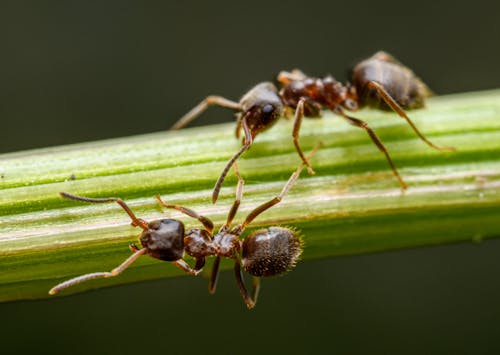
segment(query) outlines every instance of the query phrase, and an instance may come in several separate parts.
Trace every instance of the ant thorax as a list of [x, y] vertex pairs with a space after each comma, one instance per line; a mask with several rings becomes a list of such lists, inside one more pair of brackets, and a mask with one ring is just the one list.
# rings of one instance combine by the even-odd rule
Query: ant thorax
[[223, 232], [218, 232], [214, 237], [214, 243], [217, 247], [217, 255], [225, 257], [234, 257], [235, 253], [239, 254], [240, 248], [240, 242], [237, 235], [231, 233]]
[[349, 84], [345, 85], [335, 79], [331, 75], [324, 78], [313, 78], [305, 77], [304, 79], [291, 81], [284, 85], [280, 92], [281, 97], [286, 106], [296, 108], [300, 99], [305, 99], [304, 110], [305, 117], [319, 117], [321, 109], [327, 108], [333, 111], [340, 107], [355, 111], [358, 107], [357, 102], [357, 94], [355, 88]]
[[188, 255], [195, 257], [202, 257], [215, 255], [223, 257], [233, 257], [235, 252], [239, 252], [240, 246], [238, 239], [238, 236], [225, 232], [219, 232], [213, 238], [205, 229], [190, 229], [184, 238], [185, 250]]

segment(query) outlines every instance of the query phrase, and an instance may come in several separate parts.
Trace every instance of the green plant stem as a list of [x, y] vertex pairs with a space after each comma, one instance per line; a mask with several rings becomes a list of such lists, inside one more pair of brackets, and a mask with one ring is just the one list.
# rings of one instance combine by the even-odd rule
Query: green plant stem
[[[457, 152], [439, 152], [425, 145], [404, 121], [392, 113], [373, 110], [362, 110], [354, 115], [367, 121], [383, 141], [409, 188], [403, 193], [385, 158], [362, 130], [348, 125], [339, 117], [325, 112], [324, 119], [303, 121], [300, 142], [305, 152], [321, 140], [324, 145], [311, 161], [317, 174], [309, 177], [306, 170], [283, 201], [257, 218], [252, 228], [280, 224], [294, 226], [300, 230], [306, 243], [304, 259], [320, 258], [462, 241], [478, 241], [500, 236], [500, 90], [432, 98], [426, 109], [409, 112], [416, 125], [430, 140], [439, 145], [457, 147]], [[233, 201], [236, 178], [230, 173], [216, 205], [210, 203], [212, 187], [224, 165], [241, 144], [234, 136], [234, 123], [197, 128], [8, 154], [0, 155], [0, 301], [48, 297], [47, 290], [62, 280], [84, 273], [110, 270], [130, 255], [127, 244], [137, 240], [140, 230], [131, 226], [127, 215], [115, 204], [92, 205], [63, 199], [57, 194], [62, 191], [90, 197], [118, 196], [124, 199], [139, 217], [148, 220], [169, 217], [182, 219], [188, 228], [200, 225], [197, 221], [171, 211], [162, 211], [153, 196], [160, 193], [165, 201], [186, 206], [212, 219], [217, 226], [223, 223]], [[299, 163], [291, 138], [292, 122], [283, 120], [270, 130], [258, 136], [253, 146], [238, 162], [245, 182], [244, 197], [235, 221], [239, 222], [256, 206], [276, 196]], [[67, 290], [64, 294], [111, 285], [183, 274], [175, 266], [146, 257], [142, 257], [119, 277], [87, 282]]]

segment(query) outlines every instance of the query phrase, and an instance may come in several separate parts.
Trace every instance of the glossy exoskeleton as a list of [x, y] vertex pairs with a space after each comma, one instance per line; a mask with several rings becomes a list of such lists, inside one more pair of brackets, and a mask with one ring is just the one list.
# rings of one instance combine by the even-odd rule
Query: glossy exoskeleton
[[[244, 183], [235, 166], [238, 182], [236, 190], [236, 198], [228, 215], [226, 222], [214, 236], [213, 232], [214, 226], [211, 220], [183, 206], [166, 204], [157, 196], [159, 203], [166, 208], [175, 209], [199, 221], [204, 228], [195, 228], [185, 231], [184, 223], [175, 219], [163, 219], [150, 222], [137, 218], [124, 201], [119, 198], [90, 198], [61, 193], [62, 197], [82, 202], [97, 203], [117, 202], [131, 218], [133, 226], [137, 226], [143, 229], [140, 239], [142, 249], [132, 244], [130, 248], [133, 254], [120, 265], [109, 272], [99, 272], [82, 275], [58, 284], [48, 292], [52, 295], [69, 287], [91, 279], [113, 277], [121, 273], [141, 255], [147, 255], [161, 260], [170, 262], [191, 275], [196, 275], [202, 271], [206, 257], [215, 256], [208, 289], [211, 294], [215, 292], [220, 261], [222, 257], [234, 259], [234, 274], [241, 294], [248, 308], [252, 308], [256, 302], [260, 286], [260, 277], [264, 277], [282, 274], [294, 268], [302, 252], [302, 243], [296, 231], [288, 228], [275, 226], [255, 231], [240, 241], [240, 236], [248, 225], [260, 214], [280, 202], [297, 179], [304, 166], [302, 163], [296, 171], [292, 174], [279, 195], [251, 211], [242, 223], [231, 229], [231, 224], [239, 207], [242, 196]], [[253, 276], [253, 289], [251, 295], [247, 290], [243, 281], [241, 267]], [[192, 268], [183, 258], [185, 253], [195, 258], [195, 264]]]
[[283, 105], [276, 86], [270, 82], [263, 82], [256, 85], [241, 98], [239, 102], [234, 102], [219, 96], [209, 96], [206, 98], [180, 119], [171, 129], [174, 130], [179, 129], [186, 125], [197, 117], [211, 105], [216, 105], [233, 109], [238, 111], [237, 118], [236, 137], [239, 138], [242, 129], [244, 133], [243, 146], [228, 162], [215, 185], [212, 196], [212, 202], [215, 203], [218, 197], [223, 182], [230, 168], [243, 153], [250, 148], [257, 134], [271, 127], [283, 113]]
[[299, 134], [302, 117], [320, 117], [322, 109], [328, 109], [339, 115], [352, 125], [364, 129], [375, 144], [384, 154], [404, 190], [407, 186], [395, 166], [386, 148], [366, 122], [348, 115], [345, 111], [355, 111], [365, 106], [392, 110], [405, 119], [421, 140], [437, 150], [455, 150], [451, 147], [439, 147], [428, 140], [417, 128], [407, 115], [404, 110], [422, 107], [425, 100], [431, 93], [427, 86], [408, 68], [387, 53], [380, 51], [355, 66], [352, 75], [352, 83], [343, 84], [330, 76], [323, 78], [312, 78], [297, 70], [290, 72], [281, 72], [277, 79], [281, 87], [280, 92], [270, 81], [256, 85], [237, 103], [218, 96], [209, 96], [179, 120], [171, 129], [180, 129], [197, 117], [212, 104], [237, 110], [237, 118], [236, 137], [242, 129], [245, 135], [242, 148], [229, 160], [215, 185], [212, 197], [214, 204], [217, 199], [223, 181], [232, 164], [251, 146], [256, 135], [272, 126], [282, 114], [295, 110], [295, 116], [292, 136], [297, 152], [307, 167], [310, 174], [315, 173], [299, 146]]
[[277, 76], [281, 86], [279, 94], [286, 108], [295, 110], [293, 137], [296, 148], [303, 161], [310, 169], [310, 164], [304, 156], [298, 143], [301, 121], [304, 116], [313, 118], [320, 117], [322, 109], [328, 109], [339, 115], [352, 125], [364, 129], [377, 147], [385, 154], [387, 160], [403, 189], [408, 187], [397, 170], [386, 148], [375, 133], [366, 122], [348, 115], [345, 111], [355, 111], [365, 106], [393, 110], [407, 122], [417, 135], [421, 139], [429, 146], [438, 150], [454, 150], [454, 147], [440, 147], [429, 141], [417, 128], [407, 115], [404, 110], [423, 107], [425, 98], [431, 95], [431, 91], [412, 71], [386, 52], [381, 51], [355, 65], [352, 74], [352, 83], [343, 84], [330, 76], [322, 78], [312, 78], [297, 70], [290, 72], [282, 72]]

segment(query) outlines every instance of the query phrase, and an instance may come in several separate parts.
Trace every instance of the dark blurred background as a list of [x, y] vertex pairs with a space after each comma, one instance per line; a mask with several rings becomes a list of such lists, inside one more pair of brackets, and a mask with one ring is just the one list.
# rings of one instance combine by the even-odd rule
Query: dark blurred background
[[[1, 1], [0, 6], [0, 116], [2, 131], [0, 153], [158, 131], [165, 129], [208, 94], [219, 94], [236, 100], [256, 82], [273, 79], [278, 71], [298, 67], [314, 75], [331, 74], [346, 81], [348, 67], [378, 50], [384, 49], [415, 70], [438, 94], [500, 88], [500, 3], [476, 1], [465, 5], [451, 0], [426, 2], [310, 1], [181, 1]], [[391, 354], [483, 354], [500, 352], [500, 241], [491, 241], [476, 245], [455, 245], [307, 262], [285, 277], [264, 281], [260, 302], [252, 312], [246, 310], [230, 273], [223, 273], [217, 295], [208, 296], [204, 279], [185, 277], [106, 289], [54, 300], [0, 304], [2, 349], [10, 353], [150, 353], [302, 353], [309, 352]], [[227, 110], [213, 108], [197, 124], [234, 119]]]

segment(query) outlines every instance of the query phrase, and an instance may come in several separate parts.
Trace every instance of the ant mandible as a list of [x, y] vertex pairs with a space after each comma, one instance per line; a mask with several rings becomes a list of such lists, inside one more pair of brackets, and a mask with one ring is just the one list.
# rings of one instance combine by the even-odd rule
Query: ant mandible
[[[143, 254], [161, 260], [171, 262], [182, 270], [192, 275], [198, 275], [204, 267], [206, 257], [215, 256], [208, 288], [210, 293], [215, 293], [219, 270], [220, 258], [226, 257], [234, 260], [234, 273], [238, 287], [246, 305], [250, 310], [255, 305], [260, 287], [260, 278], [282, 274], [294, 268], [302, 252], [302, 242], [297, 232], [289, 228], [274, 226], [257, 230], [242, 240], [238, 239], [247, 226], [259, 215], [281, 201], [298, 178], [305, 164], [301, 163], [297, 170], [292, 174], [279, 195], [251, 211], [242, 223], [231, 229], [231, 224], [237, 212], [242, 198], [244, 181], [239, 174], [236, 163], [234, 167], [238, 180], [235, 200], [230, 210], [225, 224], [213, 235], [214, 224], [211, 220], [184, 206], [167, 204], [157, 194], [156, 198], [162, 207], [175, 209], [188, 216], [198, 220], [204, 228], [194, 228], [185, 233], [184, 223], [175, 219], [164, 219], [148, 222], [137, 217], [121, 198], [91, 198], [72, 195], [64, 192], [59, 193], [62, 197], [88, 203], [101, 203], [116, 202], [122, 207], [132, 220], [131, 226], [137, 226], [143, 229], [140, 239], [142, 249], [133, 244], [129, 246], [133, 254], [111, 272], [98, 272], [82, 275], [63, 282], [52, 288], [48, 293], [53, 295], [64, 289], [91, 279], [114, 277], [121, 273]], [[253, 276], [253, 289], [250, 295], [244, 284], [241, 267]], [[183, 259], [184, 252], [195, 258], [195, 264], [193, 268]], [[319, 145], [312, 150], [311, 155], [318, 149]]]
[[236, 137], [238, 138], [242, 128], [245, 135], [242, 148], [229, 160], [215, 185], [211, 201], [216, 202], [224, 179], [232, 165], [251, 145], [256, 135], [272, 126], [286, 111], [295, 110], [295, 116], [292, 136], [295, 147], [310, 174], [314, 174], [312, 167], [299, 146], [299, 132], [303, 117], [321, 117], [321, 109], [328, 109], [339, 115], [352, 125], [364, 129], [378, 149], [383, 152], [394, 174], [401, 184], [402, 189], [406, 189], [407, 185], [400, 175], [385, 146], [366, 122], [348, 115], [345, 111], [355, 111], [366, 106], [393, 110], [407, 122], [420, 139], [432, 148], [442, 151], [456, 150], [452, 147], [440, 147], [429, 141], [418, 129], [406, 114], [405, 110], [423, 107], [425, 98], [432, 94], [428, 87], [408, 68], [386, 52], [381, 51], [354, 66], [352, 77], [353, 84], [342, 84], [329, 75], [323, 79], [308, 77], [298, 70], [280, 73], [277, 78], [282, 88], [279, 92], [273, 83], [265, 82], [257, 85], [241, 98], [239, 102], [234, 102], [219, 96], [209, 96], [180, 119], [171, 129], [180, 129], [196, 118], [212, 104], [237, 110], [237, 118]]

